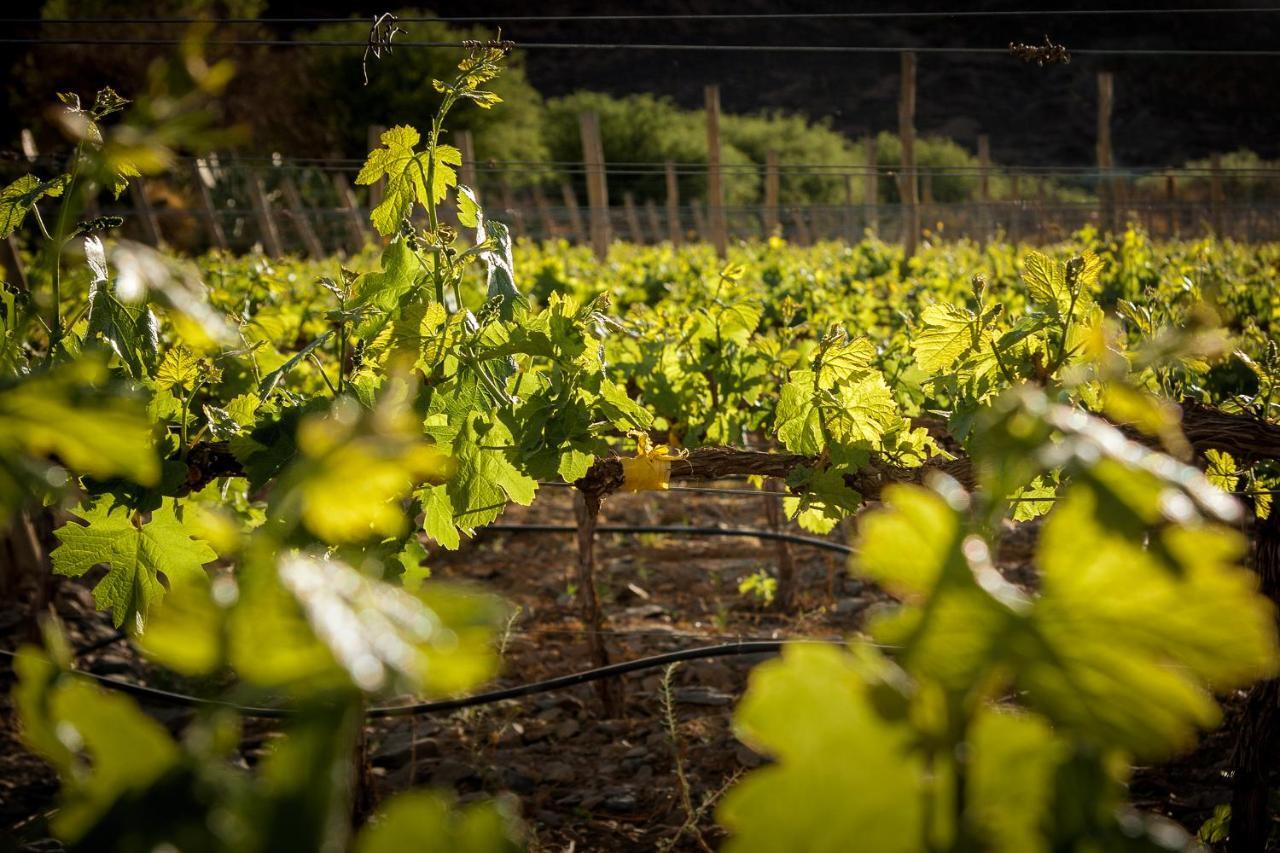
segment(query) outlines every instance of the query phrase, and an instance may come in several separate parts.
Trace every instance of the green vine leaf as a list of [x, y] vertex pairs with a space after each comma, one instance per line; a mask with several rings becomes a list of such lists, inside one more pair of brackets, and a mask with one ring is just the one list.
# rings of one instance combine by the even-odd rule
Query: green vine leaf
[[83, 512], [84, 524], [71, 522], [57, 529], [55, 535], [61, 544], [50, 554], [55, 573], [78, 578], [100, 563], [107, 564], [108, 572], [92, 591], [98, 608], [111, 610], [113, 623], [118, 627], [129, 621], [138, 632], [144, 630], [147, 611], [165, 595], [165, 582], [170, 585], [208, 582], [203, 566], [218, 557], [207, 543], [194, 539], [183, 525], [174, 500], [167, 497], [145, 522], [135, 513], [106, 496], [97, 499]]

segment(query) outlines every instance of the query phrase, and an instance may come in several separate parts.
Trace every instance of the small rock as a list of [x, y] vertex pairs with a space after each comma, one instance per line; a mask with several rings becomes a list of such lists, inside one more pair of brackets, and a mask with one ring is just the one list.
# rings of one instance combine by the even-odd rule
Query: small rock
[[453, 786], [468, 781], [476, 781], [479, 777], [473, 768], [462, 762], [451, 759], [443, 759], [433, 770], [430, 777], [432, 785], [447, 786]]
[[411, 741], [409, 732], [399, 732], [391, 736], [381, 744], [371, 757], [371, 764], [391, 770], [398, 769], [415, 759], [419, 760], [435, 758], [441, 754], [439, 743], [431, 738], [421, 738], [415, 742]]
[[647, 757], [650, 753], [649, 749], [641, 746], [637, 746], [629, 750], [623, 755], [623, 759], [635, 759]]
[[735, 700], [732, 695], [718, 691], [708, 687], [698, 686], [680, 688], [674, 691], [674, 698], [677, 703], [705, 706], [723, 706], [732, 704]]
[[637, 785], [645, 785], [649, 783], [653, 780], [654, 774], [653, 768], [647, 764], [640, 767], [634, 774], [632, 778]]
[[723, 691], [733, 690], [737, 683], [737, 678], [733, 670], [725, 664], [714, 661], [705, 661], [689, 667], [698, 683]]
[[91, 667], [94, 672], [106, 675], [128, 674], [134, 671], [134, 662], [125, 657], [114, 654], [103, 654], [94, 661]]
[[538, 771], [540, 778], [545, 781], [564, 784], [572, 781], [574, 777], [573, 769], [566, 763], [555, 761], [551, 761], [539, 766]]
[[547, 721], [534, 718], [525, 725], [522, 737], [523, 742], [527, 744], [535, 743], [545, 739], [551, 734], [553, 727], [551, 723]]
[[872, 602], [866, 597], [856, 596], [858, 597], [846, 597], [838, 599], [835, 606], [835, 610], [836, 614], [846, 616], [854, 615], [866, 609]]
[[579, 723], [576, 719], [570, 718], [564, 721], [556, 728], [555, 733], [556, 737], [563, 740], [571, 738], [579, 732], [581, 728]]
[[502, 772], [502, 783], [506, 788], [519, 795], [528, 795], [533, 793], [537, 787], [534, 779], [512, 768], [505, 768]]
[[564, 714], [561, 708], [554, 706], [545, 709], [538, 713], [536, 718], [539, 720], [552, 723], [560, 719]]
[[630, 793], [623, 793], [606, 797], [600, 804], [601, 808], [606, 811], [615, 814], [625, 814], [633, 812], [638, 808], [638, 802], [635, 796]]
[[666, 613], [666, 609], [660, 605], [656, 604], [645, 604], [627, 608], [621, 611], [621, 616], [626, 618], [643, 619], [652, 619], [660, 617]]
[[735, 750], [735, 756], [740, 765], [748, 769], [753, 769], [759, 767], [764, 763], [765, 759], [746, 746], [739, 744]]
[[860, 579], [848, 574], [841, 575], [841, 584], [842, 590], [846, 595], [853, 596], [859, 596], [865, 589], [865, 583]]

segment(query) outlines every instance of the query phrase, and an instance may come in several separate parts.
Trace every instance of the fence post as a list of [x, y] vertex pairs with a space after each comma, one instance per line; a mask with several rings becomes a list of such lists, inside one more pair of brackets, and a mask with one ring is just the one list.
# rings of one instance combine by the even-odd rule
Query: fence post
[[661, 218], [656, 204], [652, 198], [646, 200], [645, 205], [646, 218], [649, 230], [655, 244], [662, 242], [662, 227]]
[[764, 201], [764, 238], [772, 237], [778, 230], [779, 226], [778, 208], [780, 191], [779, 168], [777, 151], [770, 149], [766, 154]]
[[590, 216], [591, 240], [594, 252], [599, 260], [606, 258], [611, 237], [605, 165], [598, 116], [595, 112], [585, 112], [580, 115], [580, 131], [586, 175]]
[[534, 182], [532, 192], [536, 209], [543, 229], [543, 240], [559, 238], [560, 229], [552, 213], [550, 206], [540, 183]]
[[290, 175], [286, 174], [282, 176], [282, 188], [289, 211], [290, 217], [293, 221], [296, 229], [309, 255], [316, 259], [324, 258], [327, 254], [308, 217], [299, 191], [296, 184]]
[[724, 205], [725, 199], [721, 171], [721, 145], [719, 124], [720, 114], [720, 97], [719, 86], [712, 84], [704, 88], [708, 149], [708, 177], [707, 194], [709, 225], [711, 232], [711, 241], [718, 257], [723, 259], [727, 252], [727, 229]]
[[674, 163], [668, 159], [665, 164], [666, 194], [666, 209], [669, 242], [675, 247], [680, 247], [682, 240], [682, 232], [680, 212], [679, 185]]
[[1217, 152], [1210, 155], [1210, 220], [1214, 235], [1219, 238], [1223, 237], [1224, 228], [1222, 204], [1223, 200], [1223, 193], [1221, 169], [1221, 156]]
[[902, 166], [900, 176], [900, 192], [903, 209], [903, 237], [904, 257], [910, 259], [915, 253], [921, 228], [915, 160], [915, 126], [917, 61], [914, 53], [908, 51], [901, 54], [901, 87], [899, 105], [899, 129], [902, 157]]
[[624, 195], [624, 206], [630, 238], [632, 242], [638, 245], [644, 244], [645, 240], [633, 194], [627, 191]]
[[587, 236], [575, 192], [570, 184], [566, 183], [561, 186], [564, 203], [568, 212], [574, 238], [577, 243], [583, 244], [587, 243]]
[[979, 227], [980, 239], [984, 244], [989, 239], [991, 231], [990, 222], [990, 204], [991, 200], [990, 185], [990, 174], [991, 168], [989, 135], [985, 134], [978, 135], [977, 145], [979, 162]]
[[1165, 194], [1167, 210], [1167, 216], [1168, 236], [1171, 238], [1175, 237], [1179, 229], [1176, 214], [1176, 179], [1173, 173], [1166, 174], [1165, 185]]
[[353, 190], [343, 173], [335, 172], [333, 178], [333, 182], [344, 212], [354, 252], [359, 252], [365, 247], [367, 238], [367, 221], [361, 212]]
[[139, 177], [129, 180], [130, 192], [139, 215], [146, 239], [152, 246], [159, 247], [163, 244], [162, 234], [154, 211], [146, 194], [144, 179]]
[[247, 179], [251, 201], [258, 224], [263, 246], [268, 256], [274, 259], [280, 258], [283, 254], [279, 232], [260, 174], [250, 167], [247, 171]]
[[1100, 215], [1104, 229], [1114, 231], [1118, 230], [1116, 187], [1113, 180], [1112, 172], [1114, 165], [1111, 136], [1111, 123], [1113, 107], [1114, 81], [1112, 72], [1098, 72], [1097, 79], [1098, 96], [1097, 113], [1097, 132], [1096, 155], [1099, 177], [1098, 191], [1101, 203]]
[[461, 163], [459, 169], [459, 175], [461, 182], [472, 190], [477, 200], [479, 200], [478, 180], [475, 157], [473, 136], [470, 130], [459, 130], [456, 135], [457, 146], [461, 155]]
[[875, 136], [869, 136], [864, 142], [866, 173], [864, 180], [864, 205], [866, 209], [866, 228], [874, 234], [878, 231], [878, 183], [879, 179], [878, 166], [877, 142]]
[[[385, 178], [381, 178], [369, 186], [369, 206], [371, 210], [382, 203], [385, 186]], [[386, 129], [384, 125], [370, 125], [367, 131], [367, 147], [370, 152], [381, 147], [381, 135]]]
[[690, 202], [689, 207], [692, 215], [694, 226], [699, 241], [707, 243], [709, 239], [707, 218], [704, 212], [704, 205], [696, 199]]
[[204, 220], [211, 244], [216, 248], [225, 252], [228, 248], [225, 234], [219, 221], [210, 190], [210, 186], [205, 179], [206, 172], [212, 181], [213, 176], [205, 158], [197, 158], [192, 165], [192, 172], [197, 189]]
[[1011, 174], [1011, 198], [1009, 226], [1009, 240], [1016, 245], [1020, 237], [1022, 208], [1021, 207], [1020, 174], [1016, 171]]

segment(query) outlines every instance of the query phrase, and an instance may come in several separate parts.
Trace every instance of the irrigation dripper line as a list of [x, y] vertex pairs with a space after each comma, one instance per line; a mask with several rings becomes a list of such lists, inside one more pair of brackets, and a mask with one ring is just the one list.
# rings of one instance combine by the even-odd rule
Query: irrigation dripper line
[[[643, 534], [746, 537], [797, 544], [847, 555], [855, 553], [852, 547], [822, 539], [783, 532], [749, 528], [732, 528], [650, 525], [620, 525], [602, 524], [595, 528], [596, 533]], [[477, 534], [485, 531], [518, 533], [522, 532], [539, 533], [573, 533], [579, 531], [577, 525], [562, 524], [492, 524], [475, 530]]]
[[[832, 640], [777, 640], [773, 641], [746, 641], [691, 648], [618, 663], [513, 687], [488, 691], [460, 698], [422, 702], [398, 706], [382, 706], [366, 709], [366, 720], [449, 712], [568, 688], [608, 678], [616, 678], [630, 673], [663, 667], [682, 661], [722, 657], [757, 655], [777, 655], [786, 645], [839, 645]], [[143, 699], [180, 707], [228, 709], [246, 717], [266, 719], [286, 719], [297, 714], [293, 709], [240, 705], [229, 701], [203, 698], [147, 686], [94, 673], [73, 671], [78, 675], [91, 679], [107, 688]], [[16, 658], [18, 653], [0, 649], [1, 656]]]

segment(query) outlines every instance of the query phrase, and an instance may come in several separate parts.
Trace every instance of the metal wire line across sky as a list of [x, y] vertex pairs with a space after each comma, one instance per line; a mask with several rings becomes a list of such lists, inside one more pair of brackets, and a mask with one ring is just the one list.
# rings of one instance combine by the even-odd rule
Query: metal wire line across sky
[[[749, 13], [599, 14], [531, 15], [486, 15], [406, 16], [395, 19], [403, 23], [497, 23], [510, 22], [531, 23], [717, 21], [854, 20], [919, 19], [1089, 17], [1138, 17], [1182, 15], [1200, 15], [1219, 16], [1247, 14], [1268, 14], [1280, 12], [1280, 7], [1250, 7], [1132, 8], [983, 10], [961, 9], [946, 11], [903, 11], [899, 10], [867, 11]], [[129, 18], [125, 17], [85, 17], [81, 18], [0, 18], [0, 22], [18, 24], [191, 24], [211, 20], [207, 18], [183, 17]], [[306, 17], [254, 18], [231, 17], [212, 20], [218, 24], [249, 25], [314, 25], [368, 23], [362, 18]]]
[[[759, 52], [864, 54], [898, 54], [906, 52], [925, 54], [991, 55], [1011, 56], [1008, 47], [954, 46], [913, 46], [789, 44], [653, 43], [623, 42], [521, 42], [516, 45], [520, 50], [639, 50], [669, 52]], [[1262, 58], [1280, 57], [1280, 49], [1128, 48], [1070, 48], [1073, 56]], [[75, 38], [12, 37], [0, 39], [0, 44], [43, 46], [175, 46], [184, 44], [186, 40], [175, 38]], [[224, 39], [205, 42], [211, 46], [322, 48], [367, 48], [369, 42], [357, 40], [301, 40], [265, 39]], [[420, 49], [465, 47], [461, 41], [397, 41], [393, 48]]]

